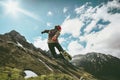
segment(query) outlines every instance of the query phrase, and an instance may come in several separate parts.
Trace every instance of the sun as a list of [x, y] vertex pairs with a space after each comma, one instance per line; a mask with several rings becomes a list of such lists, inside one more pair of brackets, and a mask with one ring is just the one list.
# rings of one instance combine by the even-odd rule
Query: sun
[[10, 15], [16, 16], [17, 14], [18, 11], [19, 13], [19, 7], [18, 2], [12, 1], [10, 0], [10, 1], [5, 4], [4, 3], [5, 9], [7, 14], [12, 14]]
[[[38, 16], [29, 11], [22, 8], [21, 8], [21, 6], [19, 6], [19, 2], [17, 2], [18, 0], [9, 0], [4, 2], [4, 1], [0, 1], [0, 5], [2, 5], [2, 7], [4, 8], [5, 14], [12, 16], [12, 17], [17, 17], [18, 18], [20, 15], [24, 15], [32, 18], [36, 20], [41, 21]], [[21, 14], [19, 15], [19, 14]], [[18, 16], [19, 15], [19, 16]]]

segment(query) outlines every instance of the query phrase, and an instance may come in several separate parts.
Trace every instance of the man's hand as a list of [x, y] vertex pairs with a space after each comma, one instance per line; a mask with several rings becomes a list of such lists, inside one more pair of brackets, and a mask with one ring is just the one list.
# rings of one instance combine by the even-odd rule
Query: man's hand
[[45, 33], [49, 33], [49, 30], [45, 30], [41, 32], [41, 34]]
[[40, 33], [43, 34], [45, 32], [43, 31]]
[[54, 41], [56, 41], [57, 37], [55, 36], [53, 36], [52, 39]]

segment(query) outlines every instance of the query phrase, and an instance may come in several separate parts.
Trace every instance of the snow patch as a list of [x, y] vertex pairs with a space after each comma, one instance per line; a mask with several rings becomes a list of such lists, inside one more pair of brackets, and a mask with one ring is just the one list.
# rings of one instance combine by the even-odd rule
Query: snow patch
[[38, 60], [43, 63], [47, 68], [53, 72], [52, 68], [51, 68], [44, 62], [40, 59]]
[[26, 74], [25, 78], [35, 77], [39, 76], [37, 74], [32, 71], [28, 70], [25, 70], [24, 73]]
[[17, 41], [17, 45], [21, 47], [23, 47], [23, 45], [18, 42]]

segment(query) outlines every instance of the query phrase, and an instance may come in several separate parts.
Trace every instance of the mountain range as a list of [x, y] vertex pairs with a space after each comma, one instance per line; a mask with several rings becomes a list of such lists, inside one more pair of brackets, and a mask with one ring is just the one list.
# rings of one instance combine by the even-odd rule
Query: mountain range
[[83, 67], [85, 70], [86, 71], [101, 79], [102, 80], [120, 80], [120, 59], [111, 55], [101, 54], [103, 53], [90, 52], [92, 53], [88, 53], [85, 55], [77, 55], [73, 57], [72, 63], [77, 66], [79, 67]]
[[4, 34], [0, 34], [0, 80], [25, 80], [25, 76], [28, 75], [24, 72], [28, 70], [33, 72], [38, 76], [36, 77], [31, 77], [26, 79], [29, 80], [84, 80], [82, 79], [89, 80], [100, 80], [96, 78], [91, 74], [85, 71], [82, 67], [78, 67], [69, 62], [68, 62], [63, 59], [55, 59], [50, 56], [49, 56], [47, 52], [39, 48], [37, 48], [31, 43], [27, 42], [27, 41], [24, 36], [21, 35], [21, 34], [14, 30], [13, 30], [9, 32]]
[[[71, 62], [68, 62], [63, 59], [54, 59], [51, 55], [49, 51], [45, 51], [40, 48], [36, 48], [33, 44], [28, 42], [25, 37], [21, 35], [21, 34], [14, 30], [4, 34], [0, 34], [0, 80], [120, 80], [120, 73], [119, 75], [120, 69], [120, 59], [113, 56], [100, 53], [93, 52], [82, 55], [81, 54], [77, 55], [74, 56]], [[36, 75], [37, 76], [27, 77], [27, 71], [30, 71], [35, 73]]]

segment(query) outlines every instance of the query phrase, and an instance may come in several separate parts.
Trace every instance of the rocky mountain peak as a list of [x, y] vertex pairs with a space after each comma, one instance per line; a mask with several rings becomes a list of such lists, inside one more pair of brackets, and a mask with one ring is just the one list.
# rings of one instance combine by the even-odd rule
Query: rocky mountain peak
[[9, 38], [11, 38], [11, 40], [20, 42], [21, 41], [25, 41], [26, 43], [26, 41], [25, 37], [18, 33], [17, 31], [13, 30], [8, 33], [3, 34]]
[[34, 47], [35, 46], [31, 43], [28, 43], [25, 37], [15, 30], [13, 30], [9, 32], [4, 34], [0, 34], [0, 41], [5, 42], [12, 43], [16, 43], [14, 44], [19, 45], [25, 48], [33, 50], [36, 50], [38, 48]]
[[9, 34], [13, 36], [15, 36], [17, 34], [21, 35], [15, 30], [13, 30], [8, 33]]

